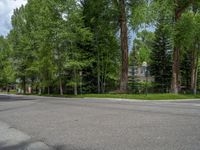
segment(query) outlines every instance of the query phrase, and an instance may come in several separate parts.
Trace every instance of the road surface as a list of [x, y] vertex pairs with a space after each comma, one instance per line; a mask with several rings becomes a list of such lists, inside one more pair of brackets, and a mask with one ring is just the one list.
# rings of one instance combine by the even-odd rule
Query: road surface
[[78, 99], [56, 98], [29, 96], [0, 95], [0, 150], [200, 150], [200, 101], [197, 100], [164, 102], [154, 101], [135, 101], [131, 102], [127, 101], [120, 101], [101, 99]]

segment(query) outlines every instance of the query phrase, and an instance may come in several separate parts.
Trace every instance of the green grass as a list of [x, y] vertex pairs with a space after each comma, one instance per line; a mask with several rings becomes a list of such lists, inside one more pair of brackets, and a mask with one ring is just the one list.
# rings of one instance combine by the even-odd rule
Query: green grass
[[6, 92], [8, 91], [1, 91], [0, 94], [12, 94], [16, 94], [16, 90], [10, 90], [9, 93]]
[[200, 98], [200, 95], [196, 95], [182, 94], [177, 94], [179, 95], [173, 94], [147, 94], [149, 95], [141, 94], [83, 94], [85, 95], [80, 95], [77, 97], [89, 97], [93, 98], [91, 97], [100, 98], [114, 98], [131, 99], [148, 100], [167, 100], [184, 99], [196, 99]]
[[187, 99], [200, 99], [200, 95], [184, 94], [147, 94], [149, 95], [141, 94], [90, 94], [76, 95], [78, 96], [72, 95], [65, 95], [61, 96], [58, 94], [53, 94], [49, 95], [45, 94], [46, 95], [40, 95], [43, 96], [60, 97], [75, 98], [115, 98], [126, 99], [130, 99], [147, 100], [170, 100]]
[[[76, 95], [78, 96], [72, 95], [65, 95], [61, 96], [58, 94], [49, 94], [51, 95], [45, 94], [40, 95], [36, 94], [25, 94], [28, 95], [45, 96], [55, 97], [59, 97], [76, 98], [112, 98], [129, 99], [147, 100], [170, 100], [187, 99], [200, 99], [200, 94], [196, 95], [188, 94], [146, 94], [148, 95], [142, 94], [90, 94]], [[16, 94], [16, 92], [11, 90], [9, 94]], [[0, 92], [0, 93], [7, 94], [7, 92]]]

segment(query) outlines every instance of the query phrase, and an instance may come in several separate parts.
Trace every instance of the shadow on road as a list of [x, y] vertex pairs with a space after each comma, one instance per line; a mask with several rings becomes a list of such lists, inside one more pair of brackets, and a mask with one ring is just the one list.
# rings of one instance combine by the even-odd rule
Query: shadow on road
[[0, 95], [0, 102], [6, 102], [19, 101], [23, 101], [32, 100], [36, 100], [36, 99], [24, 97], [18, 96], [17, 97], [15, 96], [4, 95]]
[[[28, 146], [32, 143], [30, 142], [22, 142], [15, 145], [7, 145], [6, 143], [2, 142], [0, 144], [0, 150], [30, 150], [28, 149], [32, 150], [34, 149], [35, 150], [38, 148], [36, 147], [36, 149], [34, 147], [33, 149], [31, 148]], [[78, 148], [75, 147], [71, 145], [56, 145], [58, 146], [54, 146], [50, 148], [46, 148], [46, 147], [42, 149], [40, 149], [41, 147], [37, 147], [40, 148], [37, 150], [92, 150], [87, 148], [86, 149]]]
[[27, 142], [22, 142], [18, 144], [14, 145], [7, 145], [6, 143], [2, 142], [0, 144], [0, 150], [26, 150], [26, 147], [31, 143]]
[[55, 150], [91, 150], [93, 149], [87, 148], [82, 148], [78, 147], [78, 148], [70, 144], [66, 145], [58, 145], [53, 147], [54, 149]]

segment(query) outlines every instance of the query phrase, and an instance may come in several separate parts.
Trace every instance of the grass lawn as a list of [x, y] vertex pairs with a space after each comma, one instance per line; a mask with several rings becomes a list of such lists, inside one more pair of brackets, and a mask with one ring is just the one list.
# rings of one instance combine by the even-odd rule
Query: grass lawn
[[16, 91], [14, 90], [10, 90], [9, 93], [6, 92], [8, 91], [0, 91], [0, 94], [12, 94], [16, 94]]
[[149, 95], [141, 94], [85, 94], [83, 95], [79, 95], [76, 97], [89, 97], [93, 98], [91, 97], [100, 98], [117, 98], [128, 99], [132, 99], [149, 100], [167, 100], [171, 99], [169, 100], [182, 99], [200, 99], [200, 95], [196, 95], [182, 94], [177, 94], [179, 95], [173, 94], [147, 94]]
[[[40, 95], [36, 94], [25, 94], [28, 95], [44, 96], [59, 97], [76, 98], [112, 98], [129, 99], [147, 100], [168, 100], [185, 99], [200, 99], [200, 94], [196, 95], [188, 94], [146, 94], [148, 95], [142, 94], [90, 94], [76, 95], [78, 96], [72, 95], [65, 95], [61, 96], [58, 94], [53, 94], [49, 95], [45, 94]], [[16, 94], [16, 92], [14, 91], [10, 91], [9, 94]], [[0, 94], [7, 94], [7, 92], [0, 92]]]

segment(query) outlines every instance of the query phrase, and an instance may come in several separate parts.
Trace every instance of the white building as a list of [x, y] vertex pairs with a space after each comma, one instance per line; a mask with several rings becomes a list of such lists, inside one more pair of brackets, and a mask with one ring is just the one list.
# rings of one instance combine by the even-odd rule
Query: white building
[[[133, 77], [135, 82], [147, 82], [145, 81], [150, 82], [154, 82], [154, 77], [151, 76], [150, 73], [147, 68], [148, 68], [149, 67], [141, 66], [130, 66], [129, 69], [128, 74], [129, 78], [132, 78]], [[146, 70], [147, 69], [147, 72]]]

